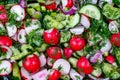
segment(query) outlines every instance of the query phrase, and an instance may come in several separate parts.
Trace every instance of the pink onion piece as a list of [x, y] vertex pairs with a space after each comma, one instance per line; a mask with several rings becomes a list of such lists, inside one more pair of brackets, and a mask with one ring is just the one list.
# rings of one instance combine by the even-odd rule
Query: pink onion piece
[[24, 0], [20, 0], [20, 5], [23, 9], [24, 8], [27, 6], [27, 2]]
[[67, 15], [69, 14], [70, 15], [74, 14], [76, 12], [77, 8], [74, 6], [73, 6], [69, 9], [71, 10], [65, 11], [62, 6], [60, 6], [61, 9], [64, 14]]
[[91, 57], [90, 61], [93, 63], [96, 63], [98, 60], [99, 58], [99, 62], [100, 64], [103, 60], [102, 57], [102, 53], [103, 52], [99, 51], [92, 57]]
[[93, 76], [90, 74], [87, 76], [93, 80], [111, 80], [108, 78], [97, 78]]
[[6, 59], [9, 59], [12, 55], [12, 51], [9, 47], [5, 46], [0, 46], [1, 48], [5, 48], [7, 51], [6, 55]]

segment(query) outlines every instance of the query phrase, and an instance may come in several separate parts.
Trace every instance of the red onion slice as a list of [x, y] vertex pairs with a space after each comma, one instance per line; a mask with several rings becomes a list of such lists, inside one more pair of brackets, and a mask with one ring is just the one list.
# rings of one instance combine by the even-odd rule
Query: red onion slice
[[77, 8], [74, 6], [73, 6], [69, 9], [71, 10], [65, 11], [62, 6], [60, 6], [61, 9], [64, 14], [67, 15], [69, 14], [70, 15], [74, 14], [76, 12]]
[[27, 6], [27, 2], [24, 0], [20, 0], [20, 5], [23, 9], [24, 8]]
[[99, 51], [92, 57], [91, 57], [90, 61], [93, 63], [96, 63], [98, 60], [99, 58], [99, 62], [100, 64], [103, 60], [102, 57], [102, 53], [103, 52]]
[[89, 77], [93, 80], [111, 80], [108, 78], [97, 78], [93, 76], [90, 74], [87, 76]]

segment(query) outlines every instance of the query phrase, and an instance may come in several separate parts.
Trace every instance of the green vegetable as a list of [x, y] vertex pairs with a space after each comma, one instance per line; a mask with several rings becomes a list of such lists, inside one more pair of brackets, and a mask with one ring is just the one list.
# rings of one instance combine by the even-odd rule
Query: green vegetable
[[20, 53], [20, 51], [18, 49], [13, 46], [10, 47], [13, 53], [13, 55], [19, 55]]
[[60, 78], [60, 79], [65, 80], [70, 80], [70, 76], [68, 75], [62, 75]]
[[116, 68], [117, 67], [112, 66], [111, 64], [107, 63], [104, 62], [102, 65], [102, 70], [106, 77], [110, 77], [110, 79], [115, 79], [115, 80], [120, 78], [120, 74]]
[[98, 77], [102, 74], [102, 69], [101, 71], [100, 65], [96, 65], [98, 66], [94, 66], [94, 69], [92, 73], [93, 76]]
[[112, 19], [112, 20], [120, 18], [120, 9], [112, 6], [113, 5], [107, 4], [106, 3], [103, 7], [102, 12], [108, 19]]
[[88, 4], [84, 6], [79, 10], [79, 13], [82, 13], [88, 16], [97, 20], [100, 20], [101, 18], [101, 14], [99, 8], [94, 5], [90, 4]]
[[77, 61], [78, 61], [76, 58], [72, 57], [68, 59], [68, 60], [73, 67], [76, 68]]
[[119, 5], [120, 5], [120, 0], [112, 0], [114, 4]]
[[18, 63], [13, 63], [12, 70], [13, 68], [13, 73], [12, 73], [14, 77], [15, 77], [19, 78], [16, 80], [21, 80], [21, 78], [19, 68], [17, 64]]
[[29, 33], [27, 37], [27, 40], [30, 45], [34, 47], [36, 46], [39, 47], [42, 45], [43, 41], [42, 34], [44, 30], [42, 29], [36, 29], [38, 30], [34, 30]]
[[64, 30], [60, 32], [61, 36], [60, 41], [60, 43], [64, 43], [68, 42], [71, 37], [71, 33], [67, 30]]

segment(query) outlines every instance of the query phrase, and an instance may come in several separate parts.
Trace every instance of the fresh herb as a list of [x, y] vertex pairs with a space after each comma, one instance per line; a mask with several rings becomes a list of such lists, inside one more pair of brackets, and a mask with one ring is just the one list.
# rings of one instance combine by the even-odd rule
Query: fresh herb
[[31, 19], [27, 19], [25, 23], [26, 27], [30, 26], [31, 22]]
[[76, 80], [80, 80], [80, 76], [76, 75], [75, 74]]

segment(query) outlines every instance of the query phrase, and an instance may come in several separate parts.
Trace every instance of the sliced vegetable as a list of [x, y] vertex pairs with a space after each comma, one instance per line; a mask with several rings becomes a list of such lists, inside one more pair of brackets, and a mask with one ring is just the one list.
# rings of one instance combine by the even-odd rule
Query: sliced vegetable
[[45, 66], [47, 61], [46, 62], [46, 58], [44, 54], [42, 52], [39, 57], [41, 63], [41, 67], [44, 67]]
[[79, 10], [79, 13], [82, 13], [92, 18], [99, 20], [101, 19], [101, 14], [99, 8], [94, 5], [90, 4], [88, 4], [84, 6]]

